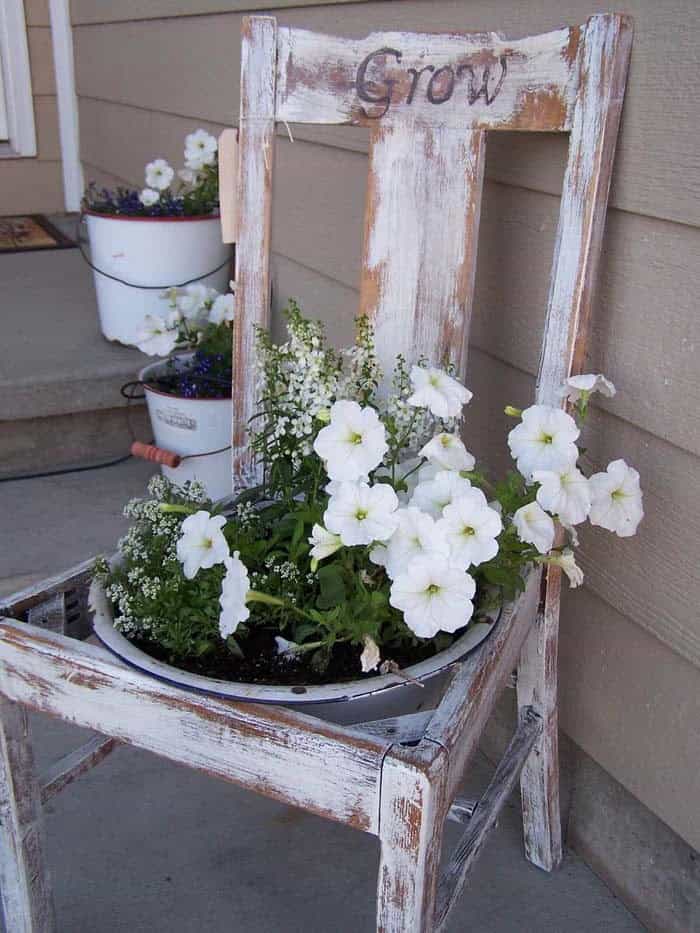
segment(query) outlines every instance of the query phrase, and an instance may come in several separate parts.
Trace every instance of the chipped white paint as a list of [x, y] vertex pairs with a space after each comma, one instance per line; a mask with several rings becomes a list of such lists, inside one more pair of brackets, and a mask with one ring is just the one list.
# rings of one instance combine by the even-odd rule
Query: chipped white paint
[[292, 122], [332, 124], [370, 124], [381, 118], [387, 122], [408, 117], [433, 125], [450, 125], [457, 128], [556, 130], [568, 129], [570, 109], [575, 92], [572, 63], [577, 37], [576, 30], [564, 29], [520, 40], [507, 40], [495, 33], [430, 35], [395, 32], [375, 33], [358, 40], [324, 35], [283, 26], [279, 31], [277, 98], [277, 119]]
[[[582, 364], [631, 38], [631, 23], [624, 16], [594, 16], [586, 26], [510, 43], [498, 36], [444, 36], [377, 34], [364, 40], [333, 39], [296, 30], [277, 32], [275, 20], [259, 16], [244, 21], [239, 181], [239, 312], [235, 327], [234, 474], [237, 487], [255, 479], [246, 439], [247, 420], [254, 411], [253, 328], [268, 318], [271, 179], [275, 120], [371, 123], [373, 128], [361, 307], [376, 317], [380, 358], [385, 361], [402, 349], [410, 359], [420, 352], [462, 363], [472, 292], [483, 166], [483, 129], [572, 130], [537, 400], [559, 404], [562, 378]], [[520, 729], [493, 781], [475, 809], [470, 805], [469, 829], [448, 871], [437, 916], [434, 911], [440, 844], [451, 801], [496, 700], [520, 654], [518, 702], [533, 709], [543, 730], [526, 760], [521, 778], [527, 855], [537, 864], [551, 869], [559, 859], [556, 666], [559, 578], [549, 571], [539, 615], [541, 570], [531, 573], [524, 594], [503, 613], [492, 636], [456, 668], [438, 709], [402, 722], [371, 722], [366, 732], [337, 726], [281, 708], [220, 700], [183, 691], [113, 662], [103, 650], [10, 621], [0, 624], [0, 685], [3, 736], [0, 808], [13, 827], [0, 859], [5, 906], [22, 920], [8, 928], [26, 933], [50, 931], [48, 881], [40, 860], [22, 844], [37, 837], [37, 792], [28, 740], [11, 700], [44, 711], [213, 775], [378, 835], [382, 840], [376, 926], [384, 933], [430, 933], [440, 924], [496, 817], [534, 736], [534, 729]], [[8, 600], [8, 611], [21, 612], [70, 586], [84, 585], [86, 567]], [[358, 64], [376, 49], [403, 43], [393, 68], [366, 76], [375, 88], [357, 81]], [[395, 81], [383, 104], [368, 99], [387, 90], [386, 80]], [[73, 761], [58, 771], [76, 775], [82, 765]], [[275, 65], [279, 49], [279, 89], [275, 113]], [[408, 749], [397, 743], [406, 735], [419, 744]], [[75, 756], [87, 762], [99, 743]], [[473, 100], [458, 96], [471, 86]]]
[[447, 127], [428, 127], [407, 121], [379, 126], [373, 132], [370, 148], [370, 170], [365, 221], [365, 249], [361, 287], [361, 310], [375, 320], [378, 356], [387, 380], [391, 375], [396, 354], [401, 353], [411, 363], [423, 356], [434, 361], [450, 360], [463, 373], [474, 280], [484, 162], [484, 134], [480, 131], [463, 133]]
[[255, 484], [260, 479], [248, 441], [248, 424], [256, 409], [255, 326], [268, 327], [270, 308], [270, 286], [269, 259], [271, 228], [272, 173], [275, 136], [275, 69], [277, 32], [276, 19], [267, 17], [245, 17], [242, 28], [238, 185], [238, 236], [236, 266], [237, 293], [234, 329], [233, 411], [232, 463], [234, 492]]
[[370, 832], [377, 832], [380, 765], [389, 743], [277, 707], [234, 703], [191, 694], [114, 663], [103, 649], [78, 643], [23, 624], [6, 621], [0, 624], [0, 693], [14, 701], [54, 715], [218, 777]]

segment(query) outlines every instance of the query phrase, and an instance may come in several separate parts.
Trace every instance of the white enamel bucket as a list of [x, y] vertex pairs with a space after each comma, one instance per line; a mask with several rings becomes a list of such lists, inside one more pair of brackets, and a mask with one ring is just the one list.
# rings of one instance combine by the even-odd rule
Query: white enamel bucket
[[[232, 399], [190, 399], [165, 393], [147, 383], [164, 373], [168, 362], [160, 361], [145, 367], [139, 374], [139, 378], [144, 384], [144, 390], [156, 446], [190, 459], [184, 459], [177, 468], [162, 465], [161, 470], [166, 477], [179, 485], [195, 479], [203, 483], [210, 498], [216, 501], [232, 493], [231, 449], [232, 421]], [[183, 354], [175, 358], [175, 366], [185, 365], [193, 354]]]
[[86, 212], [86, 216], [101, 328], [105, 338], [132, 345], [146, 314], [162, 314], [166, 306], [161, 294], [166, 288], [193, 280], [222, 292], [226, 291], [230, 273], [228, 260], [231, 252], [230, 245], [222, 243], [219, 215], [168, 218], [158, 217], [126, 217]]

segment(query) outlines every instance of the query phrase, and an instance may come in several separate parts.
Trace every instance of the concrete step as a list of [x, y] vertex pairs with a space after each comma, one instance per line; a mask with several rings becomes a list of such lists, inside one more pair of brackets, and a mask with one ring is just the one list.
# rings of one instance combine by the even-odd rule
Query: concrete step
[[107, 341], [100, 333], [92, 275], [77, 249], [12, 254], [0, 256], [0, 279], [3, 291], [3, 351], [0, 355], [0, 477], [107, 460], [127, 453], [133, 436], [147, 441], [152, 436], [143, 404], [133, 403], [128, 407], [119, 390], [124, 383], [134, 378], [148, 358], [135, 349]]

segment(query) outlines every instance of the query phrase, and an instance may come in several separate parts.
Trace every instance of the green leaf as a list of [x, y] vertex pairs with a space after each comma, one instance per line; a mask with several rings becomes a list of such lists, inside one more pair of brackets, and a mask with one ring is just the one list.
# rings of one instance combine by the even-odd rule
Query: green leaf
[[320, 567], [317, 574], [320, 592], [316, 602], [318, 609], [332, 609], [345, 601], [346, 593], [342, 568], [338, 563], [332, 563]]

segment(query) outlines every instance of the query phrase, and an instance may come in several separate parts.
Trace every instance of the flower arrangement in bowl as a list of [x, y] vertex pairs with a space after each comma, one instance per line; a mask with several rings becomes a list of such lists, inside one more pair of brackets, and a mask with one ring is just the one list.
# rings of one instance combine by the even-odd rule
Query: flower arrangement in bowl
[[234, 316], [234, 297], [232, 293], [221, 294], [199, 283], [180, 289], [171, 289], [160, 299], [164, 309], [158, 314], [147, 314], [135, 337], [136, 344], [144, 354], [169, 358], [147, 365], [138, 375], [143, 385], [156, 445], [183, 458], [177, 467], [163, 466], [164, 474], [178, 484], [194, 480], [202, 483], [210, 499], [219, 499], [231, 492], [230, 454], [232, 363], [232, 323]]
[[228, 279], [230, 247], [222, 243], [218, 210], [218, 141], [202, 128], [185, 137], [184, 167], [177, 172], [165, 159], [156, 158], [145, 166], [145, 187], [141, 189], [122, 187], [109, 189], [90, 184], [83, 199], [83, 209], [87, 222], [102, 331], [107, 338], [133, 345], [139, 321], [148, 313], [157, 313], [158, 294], [167, 288], [196, 282], [223, 290]]
[[160, 673], [178, 667], [199, 676], [198, 687], [216, 689], [225, 681], [234, 681], [232, 695], [265, 698], [242, 689], [242, 683], [286, 686], [304, 693], [319, 684], [339, 684], [333, 696], [356, 696], [391, 675], [411, 681], [436, 671], [467, 649], [472, 628], [488, 629], [494, 611], [523, 587], [526, 573], [535, 563], [560, 565], [574, 587], [584, 579], [575, 559], [576, 527], [587, 520], [625, 537], [634, 533], [643, 514], [638, 473], [621, 459], [588, 478], [580, 468], [578, 440], [592, 391], [614, 392], [613, 386], [601, 376], [578, 376], [566, 386], [573, 412], [541, 405], [507, 410], [518, 422], [507, 438], [517, 468], [495, 482], [480, 468], [458, 434], [463, 408], [473, 397], [454, 375], [423, 360], [410, 367], [399, 356], [389, 391], [377, 362], [371, 325], [359, 318], [355, 346], [338, 352], [326, 346], [321, 326], [305, 319], [293, 303], [288, 312], [289, 341], [276, 346], [264, 331], [259, 331], [260, 409], [252, 424], [252, 443], [264, 476], [261, 486], [245, 491], [227, 510], [212, 505], [197, 487], [177, 488], [159, 478], [150, 485], [150, 497], [126, 507], [135, 524], [119, 545], [120, 559], [97, 577], [110, 606], [110, 626], [161, 664]]

